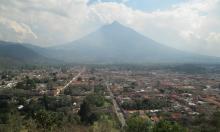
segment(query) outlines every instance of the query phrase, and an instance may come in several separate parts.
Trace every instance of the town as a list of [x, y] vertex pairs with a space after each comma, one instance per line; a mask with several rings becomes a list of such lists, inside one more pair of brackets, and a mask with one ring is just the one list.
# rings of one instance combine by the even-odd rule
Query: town
[[[172, 68], [162, 67], [153, 68], [149, 67], [119, 66], [87, 66], [76, 65], [78, 66], [52, 67], [1, 71], [0, 78], [0, 116], [1, 132], [8, 128], [7, 125], [17, 125], [12, 128], [22, 129], [26, 129], [34, 131], [48, 130], [67, 131], [93, 131], [135, 131], [135, 127], [131, 125], [134, 118], [139, 118], [144, 121], [148, 121], [150, 125], [146, 128], [151, 131], [149, 126], [155, 126], [162, 121], [167, 121], [171, 124], [176, 123], [174, 127], [178, 130], [183, 131], [200, 131], [204, 127], [201, 121], [202, 118], [205, 124], [205, 118], [212, 119], [213, 116], [218, 113], [220, 106], [220, 72], [201, 72], [193, 73], [188, 69], [184, 71]], [[219, 130], [219, 125], [211, 124], [207, 129]], [[155, 127], [151, 130], [157, 132]], [[13, 117], [18, 120], [13, 121]], [[91, 127], [86, 127], [88, 125]]]

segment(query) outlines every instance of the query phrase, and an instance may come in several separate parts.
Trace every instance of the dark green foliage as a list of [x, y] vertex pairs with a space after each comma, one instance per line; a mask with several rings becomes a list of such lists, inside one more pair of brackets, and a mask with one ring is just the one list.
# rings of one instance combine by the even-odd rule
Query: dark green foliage
[[154, 98], [156, 99], [150, 99], [140, 100], [136, 100], [133, 102], [124, 102], [122, 105], [123, 108], [125, 109], [132, 110], [137, 109], [135, 110], [148, 109], [161, 109], [161, 108], [170, 106], [170, 102], [165, 99], [158, 99]]
[[129, 132], [151, 132], [152, 128], [152, 123], [150, 121], [137, 116], [133, 117], [129, 119], [128, 118], [126, 131]]
[[154, 132], [187, 132], [189, 131], [185, 128], [174, 122], [171, 122], [163, 120], [164, 121], [161, 121], [154, 126], [153, 131]]
[[97, 110], [97, 107], [102, 107], [104, 104], [106, 100], [105, 99], [103, 96], [95, 94], [91, 94], [91, 95], [86, 96], [86, 98], [84, 99], [82, 104], [81, 104], [79, 113], [78, 113], [80, 117], [82, 122], [84, 122], [86, 124], [92, 124], [99, 119], [99, 114], [93, 110]]
[[[10, 71], [5, 71], [1, 73], [0, 74], [1, 77], [0, 78], [3, 80], [7, 81], [11, 81], [14, 76], [14, 74]], [[0, 59], [0, 61], [1, 61], [1, 60]]]
[[7, 75], [3, 74], [1, 77], [1, 79], [6, 79], [7, 77]]
[[91, 113], [91, 109], [89, 104], [87, 102], [83, 102], [80, 107], [80, 109], [79, 113], [78, 113], [81, 118], [82, 123], [83, 122], [87, 122], [88, 119]]
[[49, 98], [50, 99], [48, 96], [44, 95], [43, 98], [39, 99], [41, 100], [40, 103], [42, 103], [42, 104], [47, 111], [48, 109]]
[[213, 117], [211, 121], [211, 124], [216, 127], [217, 131], [220, 131], [220, 112], [215, 112], [213, 115]]
[[50, 80], [50, 79], [45, 77], [45, 78], [42, 79], [34, 78], [33, 79], [35, 83], [46, 83], [47, 84]]
[[64, 94], [66, 95], [79, 96], [77, 95], [81, 96], [79, 95], [85, 95], [85, 92], [87, 92], [91, 90], [91, 87], [89, 87], [85, 85], [81, 85], [79, 86], [69, 86], [66, 90], [65, 88]]
[[100, 95], [104, 95], [105, 91], [106, 90], [104, 86], [100, 85], [94, 87], [94, 91], [95, 93]]
[[27, 118], [31, 118], [34, 117], [35, 113], [36, 115], [36, 112], [44, 108], [44, 106], [43, 106], [38, 102], [34, 100], [29, 100], [31, 101], [27, 104], [25, 104], [23, 110], [21, 110], [22, 114], [23, 112]]
[[96, 121], [98, 121], [99, 117], [100, 116], [96, 113], [92, 113], [89, 117], [88, 119], [88, 123], [91, 124], [92, 124]]
[[96, 94], [90, 94], [92, 95], [88, 95], [85, 99], [85, 101], [92, 105], [97, 106], [95, 107], [100, 107], [104, 105], [105, 101], [105, 100], [104, 96], [103, 96]]
[[54, 112], [52, 112], [44, 110], [41, 110], [37, 112], [35, 117], [34, 117], [36, 121], [40, 126], [41, 127], [43, 127], [45, 129], [50, 129], [54, 126], [58, 126], [60, 125], [62, 121], [62, 116], [63, 118], [62, 114]]
[[1, 85], [5, 85], [6, 84], [5, 81], [4, 82], [3, 80]]
[[192, 125], [193, 125], [193, 130], [196, 132], [219, 132], [220, 130], [220, 111], [217, 111], [216, 113], [215, 111], [211, 117], [207, 116], [204, 114], [201, 115], [197, 117], [194, 121]]
[[78, 113], [80, 117], [82, 122], [86, 124], [93, 124], [96, 120], [97, 122], [98, 118], [97, 114], [92, 112], [91, 109], [91, 105], [86, 101], [85, 101], [81, 104], [79, 113]]
[[47, 85], [47, 89], [51, 90], [52, 88], [53, 90], [54, 84], [52, 80], [48, 80]]
[[[14, 132], [14, 131], [18, 132], [22, 130], [22, 131], [26, 131], [27, 130], [32, 132], [50, 131], [57, 130], [69, 125], [76, 125], [76, 124], [80, 123], [79, 118], [76, 114], [72, 113], [72, 99], [68, 96], [51, 97], [45, 96], [39, 98], [35, 98], [29, 99], [29, 97], [21, 96], [17, 96], [15, 93], [14, 96], [5, 96], [7, 97], [0, 96], [1, 97], [0, 104], [0, 131], [5, 132]], [[92, 123], [95, 118], [96, 120], [96, 115], [93, 114], [90, 118], [90, 119]], [[20, 104], [24, 105], [24, 108], [19, 110], [17, 108]], [[14, 90], [16, 89], [12, 89], [10, 90]]]
[[0, 124], [4, 124], [8, 123], [9, 118], [9, 116], [10, 118], [9, 113], [0, 113]]
[[136, 115], [132, 117], [127, 120], [127, 123], [126, 132], [188, 132], [188, 130], [177, 123], [176, 122], [172, 122], [163, 120], [155, 124], [153, 124], [150, 120], [142, 118], [137, 115]]
[[2, 124], [1, 122], [0, 124], [0, 132], [20, 132], [22, 130], [23, 124], [23, 119], [18, 112], [14, 112], [12, 113], [8, 113], [9, 118], [8, 119], [7, 123]]
[[34, 89], [36, 88], [36, 84], [34, 80], [29, 78], [30, 77], [26, 77], [26, 79], [24, 81], [20, 82], [17, 83], [16, 88], [19, 89], [29, 90]]
[[39, 101], [40, 105], [44, 107], [46, 110], [57, 111], [58, 108], [66, 107], [70, 107], [71, 106], [73, 102], [70, 97], [64, 96], [55, 97], [51, 97], [44, 95], [43, 97], [39, 99]]
[[17, 110], [16, 109], [15, 105], [6, 100], [1, 100], [0, 103], [0, 124], [5, 124], [9, 122], [11, 113], [13, 113]]
[[78, 81], [82, 81], [82, 77], [78, 77], [77, 80]]

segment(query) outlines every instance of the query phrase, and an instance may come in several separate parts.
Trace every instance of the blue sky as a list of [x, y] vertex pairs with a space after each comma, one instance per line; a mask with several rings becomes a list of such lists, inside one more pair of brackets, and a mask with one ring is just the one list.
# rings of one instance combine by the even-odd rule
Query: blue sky
[[129, 6], [133, 8], [142, 10], [147, 11], [151, 11], [159, 9], [162, 10], [169, 8], [173, 5], [176, 4], [183, 2], [185, 0], [130, 0], [130, 1], [126, 3]]
[[93, 4], [97, 2], [114, 2], [123, 3], [128, 6], [134, 9], [136, 9], [144, 11], [151, 11], [160, 10], [164, 10], [168, 9], [172, 7], [172, 5], [174, 5], [188, 1], [186, 0], [90, 0], [89, 3], [89, 4]]

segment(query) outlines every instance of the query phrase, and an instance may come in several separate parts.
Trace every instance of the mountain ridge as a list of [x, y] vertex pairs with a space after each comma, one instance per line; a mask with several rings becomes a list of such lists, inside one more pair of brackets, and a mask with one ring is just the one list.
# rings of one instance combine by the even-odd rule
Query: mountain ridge
[[[136, 64], [159, 63], [220, 63], [220, 57], [213, 57], [202, 55], [195, 54], [182, 51], [175, 49], [159, 43], [143, 35], [128, 27], [124, 26], [117, 22], [113, 22], [113, 23], [106, 25], [87, 35], [75, 41], [57, 46], [49, 47], [45, 48], [33, 45], [28, 44], [24, 44], [9, 42], [0, 41], [0, 59], [8, 58], [5, 60], [14, 60], [15, 62], [26, 63], [36, 63], [40, 62], [40, 64], [50, 62], [52, 61], [48, 59], [56, 60], [60, 63], [67, 63], [102, 64], [117, 64], [121, 63], [128, 64]], [[19, 49], [20, 47], [22, 51], [17, 51], [14, 49]], [[5, 46], [10, 49], [5, 49], [4, 45]], [[19, 48], [14, 47], [19, 46]], [[30, 59], [27, 58], [30, 57]]]
[[147, 63], [154, 62], [158, 63], [171, 62], [195, 62], [199, 63], [208, 62], [215, 62], [215, 61], [219, 62], [220, 59], [217, 57], [210, 57], [202, 55], [199, 55], [178, 50], [159, 43], [149, 38], [148, 38], [132, 29], [125, 26], [117, 22], [113, 22], [113, 23], [106, 25], [91, 33], [83, 37], [82, 38], [66, 44], [62, 44], [64, 45], [53, 48], [58, 49], [67, 50], [62, 56], [56, 56], [61, 59], [66, 59], [71, 62], [90, 62], [113, 63], [117, 62], [131, 63]]
[[34, 65], [54, 63], [54, 61], [44, 56], [29, 48], [25, 46], [26, 44], [18, 43], [14, 42], [0, 41], [0, 62], [1, 68], [9, 67], [13, 67], [25, 65]]

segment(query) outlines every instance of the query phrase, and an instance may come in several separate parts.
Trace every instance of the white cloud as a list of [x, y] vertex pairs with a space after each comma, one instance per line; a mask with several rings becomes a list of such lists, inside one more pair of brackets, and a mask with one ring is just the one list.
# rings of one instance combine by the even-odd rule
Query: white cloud
[[207, 40], [206, 38], [207, 42], [212, 44], [213, 43], [218, 43], [220, 46], [220, 33], [211, 32], [207, 38]]
[[4, 32], [0, 32], [1, 35], [0, 36], [3, 38], [0, 38], [8, 41], [12, 40], [13, 41], [23, 42], [24, 41], [28, 38], [33, 39], [37, 39], [36, 33], [35, 35], [30, 28], [30, 27], [23, 23], [17, 23], [17, 22], [0, 16], [0, 29], [1, 29], [3, 30], [0, 30]]
[[[98, 2], [91, 4], [87, 4], [88, 0], [67, 0], [63, 1], [57, 0], [22, 0], [18, 1], [10, 0], [2, 0], [0, 6], [0, 17], [15, 22], [12, 24], [8, 23], [0, 27], [0, 39], [4, 39], [5, 37], [3, 33], [7, 32], [12, 34], [8, 39], [13, 41], [17, 39], [21, 41], [29, 42], [44, 45], [49, 45], [60, 44], [74, 40], [96, 29], [102, 25], [116, 20], [123, 24], [131, 27], [143, 34], [160, 42], [176, 48], [200, 53], [201, 51], [205, 54], [220, 55], [216, 50], [220, 50], [218, 35], [220, 32], [220, 0], [189, 0], [186, 2], [175, 5], [166, 10], [159, 10], [151, 12], [146, 12], [129, 8], [124, 3], [128, 0], [123, 0], [119, 3], [113, 2]], [[212, 52], [214, 48], [216, 52]]]

